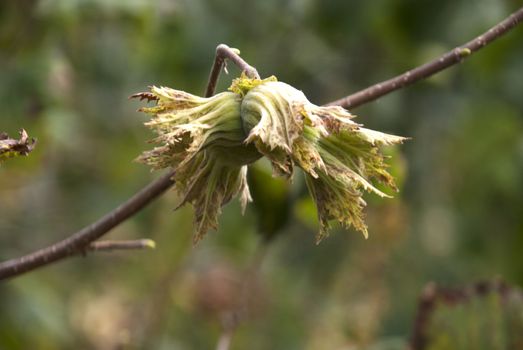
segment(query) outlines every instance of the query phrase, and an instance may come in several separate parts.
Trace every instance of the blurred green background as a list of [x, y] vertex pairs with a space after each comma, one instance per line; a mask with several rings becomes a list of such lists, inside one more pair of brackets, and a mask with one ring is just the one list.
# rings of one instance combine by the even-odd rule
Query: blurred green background
[[[392, 200], [366, 196], [370, 239], [352, 231], [336, 230], [317, 247], [314, 242], [317, 226], [314, 209], [300, 176], [290, 185], [271, 179], [265, 164], [258, 164], [252, 182], [259, 199], [242, 217], [236, 200], [224, 208], [218, 232], [210, 232], [198, 246], [192, 247], [192, 210], [188, 207], [172, 212], [179, 199], [171, 191], [108, 235], [112, 239], [151, 238], [158, 242], [156, 251], [99, 253], [73, 258], [0, 284], [0, 349], [213, 349], [238, 300], [249, 299], [246, 315], [233, 337], [232, 349], [400, 349], [408, 342], [421, 289], [429, 281], [458, 287], [480, 279], [499, 277], [516, 286], [523, 283], [523, 28], [518, 28], [462, 63], [431, 78], [353, 111], [367, 127], [413, 138], [403, 146], [388, 150], [401, 191]], [[0, 3], [0, 130], [14, 136], [22, 126], [39, 142], [31, 156], [10, 160], [0, 166], [0, 261], [14, 257], [59, 240], [109, 211], [160, 174], [132, 161], [141, 151], [152, 147], [145, 142], [153, 136], [142, 124], [147, 117], [135, 110], [144, 104], [126, 98], [154, 83], [203, 95], [215, 48], [221, 42], [240, 49], [243, 57], [265, 76], [273, 75], [301, 90], [316, 104], [325, 103], [405, 71], [473, 38], [515, 10], [521, 3], [515, 0], [460, 0], [424, 1], [415, 0], [335, 1], [127, 0], [7, 0]], [[245, 299], [241, 293], [246, 271], [259, 262], [259, 231], [278, 234], [265, 249], [262, 263]], [[239, 72], [230, 64], [229, 75], [222, 75], [218, 90], [224, 90]]]

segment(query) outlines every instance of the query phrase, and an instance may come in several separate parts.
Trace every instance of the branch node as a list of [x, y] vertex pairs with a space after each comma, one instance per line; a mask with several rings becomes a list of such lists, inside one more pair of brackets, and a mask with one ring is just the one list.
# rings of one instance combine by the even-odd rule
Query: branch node
[[219, 44], [216, 49], [215, 58], [213, 66], [211, 70], [207, 87], [205, 94], [206, 97], [209, 97], [213, 95], [215, 91], [218, 79], [222, 69], [228, 74], [226, 67], [226, 60], [230, 60], [243, 72], [250, 78], [260, 78], [260, 77], [256, 69], [250, 65], [239, 56], [240, 50], [230, 47], [224, 44]]

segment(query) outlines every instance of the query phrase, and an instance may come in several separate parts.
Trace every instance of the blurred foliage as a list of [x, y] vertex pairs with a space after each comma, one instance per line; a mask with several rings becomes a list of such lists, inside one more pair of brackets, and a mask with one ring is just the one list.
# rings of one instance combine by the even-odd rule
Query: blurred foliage
[[[251, 205], [242, 217], [237, 202], [225, 206], [219, 229], [192, 248], [192, 213], [189, 207], [173, 212], [179, 200], [171, 191], [108, 235], [112, 238], [153, 238], [159, 246], [153, 251], [100, 253], [71, 259], [9, 281], [0, 286], [0, 349], [115, 349], [205, 349], [215, 347], [226, 315], [258, 250], [260, 228], [266, 235], [279, 234], [267, 246], [258, 279], [249, 292], [257, 301], [233, 335], [232, 349], [401, 349], [407, 343], [414, 318], [418, 293], [429, 280], [445, 285], [459, 285], [499, 275], [513, 285], [523, 284], [523, 98], [523, 45], [523, 30], [519, 27], [458, 66], [354, 111], [358, 122], [376, 130], [413, 137], [411, 141], [391, 151], [396, 159], [391, 169], [401, 188], [393, 200], [366, 196], [370, 238], [366, 241], [359, 234], [339, 229], [317, 247], [313, 242], [318, 223], [301, 177], [286, 185], [254, 172], [259, 204]], [[378, 0], [373, 2], [303, 0], [246, 2], [218, 0], [19, 0], [0, 3], [0, 131], [14, 136], [22, 127], [40, 143], [28, 157], [13, 158], [0, 167], [0, 260], [7, 259], [49, 244], [100, 217], [158, 175], [133, 161], [153, 136], [142, 124], [145, 117], [135, 111], [140, 104], [126, 98], [152, 84], [169, 86], [200, 95], [204, 90], [216, 45], [222, 42], [241, 49], [242, 56], [265, 76], [272, 75], [303, 90], [312, 102], [322, 104], [414, 67], [479, 34], [520, 6], [518, 0], [451, 1]], [[230, 75], [223, 75], [217, 90], [224, 90], [239, 72], [229, 64]]]
[[263, 239], [269, 241], [284, 230], [289, 221], [292, 200], [291, 196], [292, 194], [291, 183], [282, 177], [272, 177], [273, 171], [268, 161], [259, 161], [249, 168], [248, 177], [248, 183], [253, 200], [252, 204], [257, 220], [257, 232], [262, 235]]

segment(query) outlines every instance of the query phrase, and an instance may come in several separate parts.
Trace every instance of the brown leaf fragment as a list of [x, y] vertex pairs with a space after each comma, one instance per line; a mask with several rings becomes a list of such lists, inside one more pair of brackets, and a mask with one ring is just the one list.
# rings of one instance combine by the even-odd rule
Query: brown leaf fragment
[[9, 158], [20, 156], [25, 156], [29, 154], [34, 148], [36, 144], [36, 139], [30, 138], [25, 130], [21, 129], [19, 133], [20, 137], [18, 140], [9, 138], [8, 134], [4, 132], [0, 133], [0, 163], [4, 161]]

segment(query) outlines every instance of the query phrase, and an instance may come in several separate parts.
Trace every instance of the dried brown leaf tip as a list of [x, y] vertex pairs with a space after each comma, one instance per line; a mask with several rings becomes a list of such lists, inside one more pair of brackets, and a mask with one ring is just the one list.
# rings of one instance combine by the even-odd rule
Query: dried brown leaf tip
[[238, 194], [244, 206], [250, 199], [246, 178], [247, 165], [264, 155], [271, 161], [275, 175], [291, 178], [296, 166], [304, 171], [309, 191], [316, 204], [320, 223], [318, 242], [327, 235], [332, 221], [337, 221], [345, 227], [351, 226], [360, 231], [367, 237], [367, 229], [363, 216], [363, 209], [366, 204], [362, 197], [364, 191], [373, 192], [383, 197], [389, 197], [373, 185], [371, 181], [378, 181], [396, 190], [393, 179], [389, 174], [380, 147], [404, 142], [405, 138], [366, 129], [353, 121], [353, 115], [341, 107], [321, 107], [310, 103], [302, 92], [287, 84], [277, 81], [275, 77], [264, 79], [250, 79], [243, 75], [233, 81], [229, 91], [207, 98], [203, 98], [173, 89], [152, 87], [150, 92], [138, 94], [133, 97], [156, 101], [156, 106], [140, 109], [152, 115], [151, 121], [147, 123], [159, 136], [154, 140], [159, 146], [142, 154], [138, 159], [156, 169], [169, 167], [176, 169], [175, 188], [183, 197], [182, 204], [191, 203], [195, 208], [196, 233], [195, 240], [200, 239], [209, 228], [216, 228], [221, 207]]
[[33, 138], [29, 138], [27, 132], [22, 128], [19, 133], [20, 137], [18, 140], [10, 138], [6, 133], [0, 133], [0, 163], [7, 159], [19, 156], [25, 156], [29, 154], [34, 148], [36, 144], [36, 140]]
[[147, 92], [143, 92], [141, 93], [137, 93], [130, 96], [129, 99], [136, 98], [137, 98], [141, 101], [143, 100], [147, 100], [147, 102], [156, 101], [158, 100], [157, 95], [156, 97], [153, 93]]

